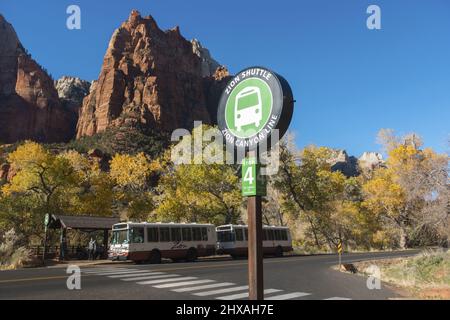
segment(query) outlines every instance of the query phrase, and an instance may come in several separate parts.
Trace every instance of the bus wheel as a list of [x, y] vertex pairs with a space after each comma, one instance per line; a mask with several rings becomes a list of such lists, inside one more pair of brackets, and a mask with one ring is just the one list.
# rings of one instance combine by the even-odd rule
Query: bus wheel
[[278, 246], [275, 251], [275, 256], [278, 257], [282, 257], [283, 255], [283, 250], [281, 246]]
[[195, 262], [193, 261], [197, 260], [197, 250], [194, 248], [190, 248], [187, 253], [186, 256], [186, 260], [189, 262]]
[[149, 261], [152, 264], [160, 264], [161, 262], [161, 253], [157, 250], [153, 250], [151, 253]]

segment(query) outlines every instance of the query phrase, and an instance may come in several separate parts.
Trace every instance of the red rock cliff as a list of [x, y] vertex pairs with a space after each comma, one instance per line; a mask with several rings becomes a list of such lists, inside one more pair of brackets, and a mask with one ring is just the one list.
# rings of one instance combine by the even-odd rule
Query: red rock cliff
[[9, 143], [27, 139], [48, 142], [66, 141], [72, 137], [74, 132], [74, 120], [61, 105], [52, 79], [27, 53], [21, 44], [12, 26], [0, 14], [0, 138], [0, 143]]
[[178, 128], [192, 128], [194, 120], [200, 120], [206, 123], [211, 123], [211, 118], [208, 106], [208, 94], [205, 90], [202, 69], [202, 59], [193, 51], [193, 44], [185, 39], [180, 33], [178, 27], [164, 32], [157, 25], [154, 19], [150, 16], [142, 18], [137, 11], [133, 11], [128, 20], [121, 25], [114, 33], [108, 47], [98, 81], [92, 86], [90, 95], [84, 99], [77, 126], [77, 137], [94, 134], [102, 131], [111, 126], [131, 125], [168, 131]]

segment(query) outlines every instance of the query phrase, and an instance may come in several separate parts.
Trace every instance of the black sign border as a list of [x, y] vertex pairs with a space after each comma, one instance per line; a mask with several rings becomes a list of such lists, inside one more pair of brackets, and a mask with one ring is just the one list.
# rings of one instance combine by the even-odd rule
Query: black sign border
[[245, 147], [236, 146], [236, 140], [247, 141], [256, 136], [254, 135], [249, 138], [241, 138], [234, 135], [227, 126], [225, 112], [226, 105], [228, 98], [232, 91], [232, 89], [228, 95], [226, 89], [233, 81], [237, 76], [251, 69], [260, 69], [272, 74], [271, 78], [268, 80], [261, 76], [257, 75], [253, 75], [240, 80], [240, 82], [251, 77], [256, 77], [266, 82], [272, 92], [273, 102], [271, 116], [270, 114], [269, 120], [274, 115], [278, 115], [274, 129], [279, 129], [279, 138], [281, 139], [287, 131], [288, 128], [292, 119], [294, 107], [294, 101], [291, 87], [285, 79], [280, 75], [268, 68], [259, 66], [251, 66], [240, 71], [230, 79], [222, 93], [218, 106], [217, 119], [219, 129], [223, 134], [226, 129], [234, 139], [234, 143], [230, 143], [225, 137], [225, 144], [236, 150], [238, 149], [255, 150], [260, 146], [267, 145], [267, 150], [270, 150], [271, 146], [271, 139], [272, 131], [268, 133], [265, 139], [247, 148]]

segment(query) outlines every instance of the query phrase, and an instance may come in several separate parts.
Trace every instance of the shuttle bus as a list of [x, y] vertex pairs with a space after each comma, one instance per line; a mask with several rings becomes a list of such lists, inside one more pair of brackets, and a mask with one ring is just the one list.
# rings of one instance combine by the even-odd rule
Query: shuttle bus
[[253, 124], [257, 127], [259, 127], [262, 120], [262, 107], [261, 92], [258, 87], [247, 87], [242, 91], [237, 94], [235, 104], [235, 124], [237, 131], [241, 131], [243, 126]]
[[[230, 225], [219, 226], [216, 228], [217, 240], [216, 252], [219, 254], [229, 254], [233, 257], [244, 256], [248, 255], [248, 226], [244, 225]], [[278, 257], [282, 256], [284, 252], [292, 251], [292, 243], [290, 231], [288, 227], [268, 226], [263, 226], [263, 253], [269, 255], [274, 255]]]
[[137, 263], [146, 262], [155, 263], [161, 263], [161, 258], [169, 258], [173, 260], [180, 260], [195, 261], [199, 256], [215, 255], [216, 237], [215, 226], [211, 224], [181, 223], [135, 223], [127, 222], [113, 225], [111, 243], [108, 254], [111, 260], [131, 260]]

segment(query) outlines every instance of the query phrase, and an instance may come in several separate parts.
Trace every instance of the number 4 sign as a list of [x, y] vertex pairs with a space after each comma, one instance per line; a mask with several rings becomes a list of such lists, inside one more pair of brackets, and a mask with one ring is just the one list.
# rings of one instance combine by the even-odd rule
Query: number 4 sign
[[266, 196], [266, 181], [265, 176], [261, 175], [261, 165], [257, 164], [256, 157], [250, 157], [243, 160], [242, 167], [242, 196]]

